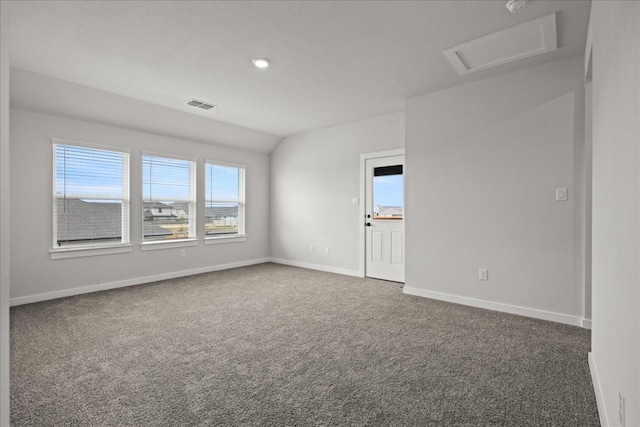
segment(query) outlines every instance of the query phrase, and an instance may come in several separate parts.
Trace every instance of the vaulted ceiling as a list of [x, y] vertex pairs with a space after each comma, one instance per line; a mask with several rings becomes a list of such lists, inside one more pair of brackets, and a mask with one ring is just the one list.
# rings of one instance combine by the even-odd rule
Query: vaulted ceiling
[[[12, 67], [86, 86], [179, 112], [209, 121], [218, 121], [263, 132], [279, 138], [320, 128], [402, 110], [407, 98], [584, 52], [590, 1], [531, 1], [522, 11], [511, 13], [505, 8], [506, 0], [450, 1], [295, 1], [291, 2], [223, 1], [140, 1], [134, 2], [60, 1], [18, 1], [10, 5], [10, 58]], [[558, 50], [496, 67], [461, 76], [446, 59], [443, 50], [472, 39], [553, 13], [557, 12]], [[207, 111], [184, 105], [191, 97], [215, 104], [219, 107]], [[268, 57], [273, 65], [265, 70], [257, 70], [251, 62], [255, 57]]]

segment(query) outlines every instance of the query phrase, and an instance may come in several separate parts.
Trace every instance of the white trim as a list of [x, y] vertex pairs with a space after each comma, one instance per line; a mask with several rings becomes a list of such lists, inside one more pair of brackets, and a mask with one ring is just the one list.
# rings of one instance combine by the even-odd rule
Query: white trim
[[235, 163], [223, 161], [214, 160], [205, 158], [204, 160], [204, 164], [212, 164], [231, 167], [240, 168], [246, 169], [246, 165], [242, 164]]
[[397, 148], [399, 149], [394, 149], [367, 153], [361, 154], [361, 165], [363, 160], [378, 158], [390, 157], [402, 155], [405, 155], [405, 148]]
[[100, 144], [92, 143], [76, 140], [67, 139], [63, 138], [53, 137], [51, 138], [53, 145], [67, 145], [104, 151], [109, 151], [118, 152], [126, 154], [131, 154], [131, 149], [127, 147], [123, 147]]
[[365, 235], [365, 228], [364, 223], [366, 212], [366, 160], [378, 158], [398, 156], [405, 155], [405, 148], [394, 149], [360, 154], [360, 162], [359, 207], [359, 218], [360, 222], [359, 231], [359, 248], [358, 277], [365, 277], [366, 272], [365, 267], [366, 248]]
[[10, 74], [12, 73], [9, 54], [10, 46], [9, 39], [10, 32], [9, 5], [5, 2], [0, 2], [0, 143], [0, 299], [0, 426], [10, 426], [10, 324], [10, 311], [11, 253], [11, 219], [10, 207], [11, 197], [10, 174], [12, 166], [10, 160], [10, 97]]
[[57, 259], [63, 259], [106, 255], [132, 252], [132, 245], [128, 244], [126, 245], [110, 246], [98, 247], [100, 246], [86, 247], [77, 247], [61, 249], [54, 249], [50, 250], [50, 259], [54, 260]]
[[591, 12], [590, 14], [588, 22], [587, 36], [585, 48], [584, 59], [584, 75], [586, 80], [588, 80], [587, 77], [589, 70], [589, 65], [592, 61], [593, 47], [593, 15]]
[[592, 320], [590, 319], [582, 318], [581, 321], [581, 327], [591, 330], [592, 328]]
[[158, 157], [167, 159], [171, 160], [175, 160], [186, 161], [196, 163], [198, 162], [198, 157], [186, 156], [179, 154], [171, 154], [159, 152], [142, 150], [140, 158], [142, 163], [144, 156], [151, 157]]
[[10, 305], [15, 306], [83, 294], [119, 288], [170, 279], [211, 272], [265, 263], [270, 262], [269, 258], [256, 259], [206, 267], [147, 276], [119, 281], [93, 285], [82, 286], [74, 288], [14, 298], [10, 298]]
[[288, 260], [275, 258], [271, 258], [269, 262], [297, 267], [308, 269], [321, 271], [355, 277], [364, 277], [359, 271], [339, 268], [321, 265]]
[[204, 242], [205, 245], [211, 245], [229, 243], [242, 242], [247, 241], [246, 235], [237, 235], [235, 236], [225, 236], [215, 237], [211, 236], [209, 237], [205, 237]]
[[596, 399], [597, 407], [599, 415], [600, 424], [603, 426], [610, 426], [610, 424], [607, 415], [604, 396], [602, 390], [600, 383], [597, 369], [595, 359], [595, 357], [592, 352], [588, 352], [588, 362], [590, 370], [592, 382]]
[[419, 296], [437, 300], [445, 301], [470, 306], [534, 318], [551, 321], [576, 326], [581, 326], [581, 318], [569, 315], [507, 304], [454, 295], [404, 286], [403, 290], [404, 294]]
[[140, 251], [155, 250], [168, 249], [182, 247], [187, 247], [198, 246], [198, 241], [194, 237], [193, 239], [173, 240], [152, 241], [146, 242], [140, 244]]

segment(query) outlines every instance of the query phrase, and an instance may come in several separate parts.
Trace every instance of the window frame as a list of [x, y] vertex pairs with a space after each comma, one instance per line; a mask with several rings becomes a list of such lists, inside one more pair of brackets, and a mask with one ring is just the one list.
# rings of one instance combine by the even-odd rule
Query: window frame
[[[140, 158], [140, 181], [141, 217], [142, 222], [141, 231], [141, 241], [140, 246], [141, 250], [152, 250], [176, 247], [185, 247], [197, 245], [197, 213], [198, 205], [197, 188], [198, 162], [197, 158], [175, 154], [171, 154], [149, 151], [142, 151]], [[145, 157], [150, 157], [189, 162], [189, 189], [190, 199], [170, 200], [176, 202], [189, 203], [189, 237], [163, 240], [145, 240], [144, 224], [145, 218], [145, 212], [144, 167]], [[155, 201], [162, 201], [162, 199], [156, 199]]]
[[[204, 223], [204, 241], [205, 245], [239, 242], [247, 241], [246, 224], [246, 165], [235, 163], [211, 159], [205, 159], [204, 162]], [[238, 168], [238, 199], [210, 199], [208, 194], [207, 169], [208, 165]], [[206, 211], [208, 203], [238, 203], [238, 230], [237, 234], [232, 234], [208, 235], [206, 231], [207, 218]]]
[[[52, 209], [51, 213], [52, 223], [52, 249], [49, 250], [51, 259], [59, 259], [132, 252], [130, 214], [131, 210], [130, 191], [131, 163], [131, 150], [127, 148], [93, 143], [63, 138], [51, 137], [52, 157], [52, 200], [50, 205]], [[93, 242], [59, 246], [58, 241], [58, 227], [57, 202], [60, 198], [57, 192], [58, 177], [57, 150], [58, 146], [65, 146], [119, 153], [123, 155], [121, 168], [122, 178], [122, 187], [121, 198], [107, 196], [97, 197], [74, 197], [74, 199], [121, 200], [121, 219], [120, 224], [121, 234], [119, 242]], [[67, 197], [66, 193], [63, 197]]]

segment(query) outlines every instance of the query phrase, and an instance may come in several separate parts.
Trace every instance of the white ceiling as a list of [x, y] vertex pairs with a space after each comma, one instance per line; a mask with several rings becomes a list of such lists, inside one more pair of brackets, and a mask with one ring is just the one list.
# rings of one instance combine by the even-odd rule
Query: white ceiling
[[[10, 4], [10, 60], [13, 67], [87, 86], [182, 112], [181, 117], [196, 115], [207, 121], [220, 121], [260, 131], [280, 137], [402, 110], [405, 99], [418, 95], [584, 52], [590, 2], [530, 0], [526, 8], [513, 15], [506, 10], [506, 0], [450, 1], [327, 1], [261, 2], [153, 1], [121, 2], [21, 1]], [[445, 57], [442, 50], [481, 36], [547, 15], [557, 11], [558, 50], [463, 76], [459, 75]], [[191, 97], [218, 105], [217, 109], [206, 111], [184, 105]], [[270, 57], [273, 67], [258, 71], [251, 63], [252, 57]]]

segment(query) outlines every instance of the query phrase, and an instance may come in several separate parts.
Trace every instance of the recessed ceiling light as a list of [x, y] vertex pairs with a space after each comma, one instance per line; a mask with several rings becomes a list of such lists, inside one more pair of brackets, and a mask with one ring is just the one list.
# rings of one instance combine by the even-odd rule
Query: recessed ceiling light
[[268, 68], [270, 64], [270, 60], [266, 58], [257, 58], [252, 60], [253, 64], [258, 68], [263, 69]]

